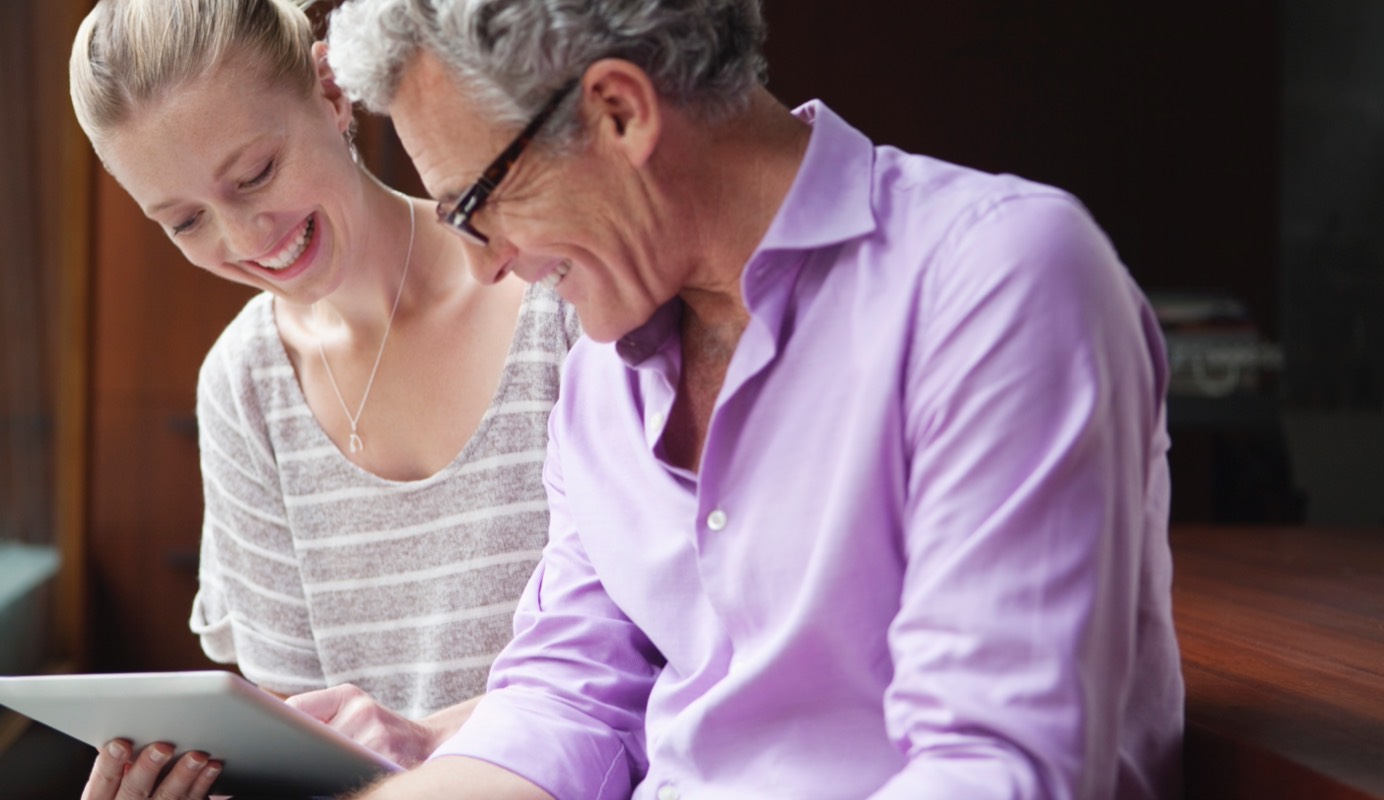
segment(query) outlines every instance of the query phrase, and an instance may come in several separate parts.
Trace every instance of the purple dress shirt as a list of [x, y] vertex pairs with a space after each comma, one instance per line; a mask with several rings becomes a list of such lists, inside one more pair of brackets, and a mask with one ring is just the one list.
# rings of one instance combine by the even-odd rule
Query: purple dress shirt
[[697, 474], [667, 465], [660, 442], [680, 374], [679, 300], [614, 346], [581, 341], [567, 362], [545, 468], [552, 514], [550, 544], [517, 609], [514, 640], [494, 665], [489, 693], [470, 722], [435, 755], [471, 755], [522, 774], [559, 798], [788, 798], [1155, 798], [1176, 792], [1183, 691], [1171, 613], [1163, 351], [1156, 321], [1106, 238], [1077, 201], [1059, 190], [876, 146], [819, 102], [795, 112], [814, 126], [809, 148], [789, 195], [741, 277], [750, 317], [715, 406]]

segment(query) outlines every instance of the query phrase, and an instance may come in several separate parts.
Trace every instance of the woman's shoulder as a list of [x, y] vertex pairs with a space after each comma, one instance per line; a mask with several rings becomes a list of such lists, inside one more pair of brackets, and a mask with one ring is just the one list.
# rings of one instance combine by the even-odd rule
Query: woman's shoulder
[[250, 379], [255, 370], [280, 364], [284, 360], [283, 351], [273, 313], [273, 296], [267, 292], [253, 296], [220, 334], [203, 361], [199, 378], [199, 385], [231, 383]]
[[565, 356], [582, 336], [581, 326], [574, 307], [560, 297], [553, 288], [539, 284], [531, 284], [526, 288], [521, 308], [519, 334], [534, 337], [542, 348]]

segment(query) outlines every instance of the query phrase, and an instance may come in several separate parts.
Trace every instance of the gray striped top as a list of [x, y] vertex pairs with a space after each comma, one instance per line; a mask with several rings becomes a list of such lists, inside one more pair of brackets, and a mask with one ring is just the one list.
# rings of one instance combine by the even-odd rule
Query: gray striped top
[[557, 396], [561, 362], [579, 334], [575, 313], [548, 288], [528, 288], [497, 392], [473, 437], [449, 466], [425, 480], [399, 482], [380, 478], [345, 459], [312, 415], [276, 329], [269, 294], [254, 297], [215, 343], [200, 371], [197, 408], [205, 500], [199, 588], [190, 622], [212, 660], [238, 663], [244, 676], [267, 689], [292, 694], [347, 682], [357, 684], [396, 712], [416, 718], [483, 692], [490, 662], [510, 639], [512, 612], [546, 542], [548, 517], [541, 477], [549, 412]]

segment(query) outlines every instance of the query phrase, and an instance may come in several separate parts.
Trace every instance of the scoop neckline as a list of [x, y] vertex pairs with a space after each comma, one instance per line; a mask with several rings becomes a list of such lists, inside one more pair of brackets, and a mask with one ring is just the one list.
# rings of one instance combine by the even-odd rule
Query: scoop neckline
[[521, 327], [530, 310], [533, 286], [524, 290], [498, 383], [477, 426], [455, 457], [430, 476], [409, 480], [396, 480], [379, 475], [350, 460], [328, 434], [307, 400], [297, 370], [289, 356], [278, 325], [274, 309], [275, 295], [266, 292], [263, 296], [268, 299], [264, 304], [268, 318], [268, 324], [274, 331], [275, 357], [293, 372], [292, 390], [297, 400], [309, 411], [316, 447], [329, 446], [335, 453], [335, 458], [362, 476], [383, 485], [397, 487], [421, 487], [444, 479], [471, 460], [473, 450], [478, 449], [493, 425], [497, 403], [506, 393], [513, 380], [513, 371]]

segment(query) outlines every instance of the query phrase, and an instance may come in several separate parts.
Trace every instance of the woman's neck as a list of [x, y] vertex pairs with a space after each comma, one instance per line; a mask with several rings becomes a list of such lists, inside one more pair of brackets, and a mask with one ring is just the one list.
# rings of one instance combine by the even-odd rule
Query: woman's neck
[[341, 281], [330, 293], [307, 309], [312, 327], [325, 331], [344, 325], [354, 335], [377, 335], [388, 323], [398, 301], [398, 314], [405, 314], [410, 296], [418, 298], [419, 294], [410, 290], [410, 284], [416, 285], [423, 270], [418, 246], [420, 213], [411, 200], [389, 188], [362, 170], [362, 208], [356, 215], [355, 228], [338, 232], [336, 257], [340, 262]]

